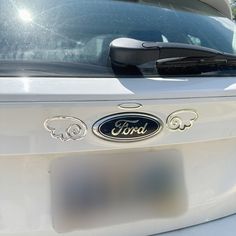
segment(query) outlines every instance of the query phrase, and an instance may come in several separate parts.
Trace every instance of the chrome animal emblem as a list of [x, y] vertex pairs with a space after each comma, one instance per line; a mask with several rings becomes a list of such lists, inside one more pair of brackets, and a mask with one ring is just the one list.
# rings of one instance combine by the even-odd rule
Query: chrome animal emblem
[[95, 123], [93, 127], [93, 132], [99, 137], [109, 141], [125, 142], [129, 142], [140, 141], [154, 136], [159, 133], [162, 129], [163, 125], [160, 119], [153, 116], [141, 113], [123, 113], [119, 114], [113, 115], [104, 118]]
[[183, 131], [192, 127], [194, 123], [198, 118], [198, 114], [195, 111], [191, 110], [180, 110], [173, 113], [168, 117], [166, 122], [169, 129], [172, 130], [176, 130]]
[[85, 137], [87, 132], [87, 128], [85, 124], [80, 120], [76, 118], [72, 117], [68, 117], [58, 116], [59, 117], [54, 117], [46, 120], [44, 123], [44, 127], [50, 132], [52, 137], [55, 138], [62, 140], [60, 141], [79, 140]]

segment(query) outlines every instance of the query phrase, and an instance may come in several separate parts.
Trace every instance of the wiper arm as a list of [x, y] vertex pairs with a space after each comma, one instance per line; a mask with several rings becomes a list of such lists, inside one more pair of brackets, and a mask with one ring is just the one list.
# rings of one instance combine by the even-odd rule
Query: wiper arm
[[236, 60], [236, 56], [235, 55], [222, 52], [212, 49], [198, 46], [179, 43], [152, 42], [146, 42], [128, 38], [118, 38], [111, 42], [110, 47], [110, 53], [111, 63], [115, 64], [127, 66], [138, 66], [150, 62], [155, 61], [159, 61], [162, 59], [176, 59], [191, 58], [198, 58], [198, 60], [205, 59], [209, 59], [209, 61], [213, 59], [214, 63], [217, 61], [222, 63], [222, 61], [232, 61]]

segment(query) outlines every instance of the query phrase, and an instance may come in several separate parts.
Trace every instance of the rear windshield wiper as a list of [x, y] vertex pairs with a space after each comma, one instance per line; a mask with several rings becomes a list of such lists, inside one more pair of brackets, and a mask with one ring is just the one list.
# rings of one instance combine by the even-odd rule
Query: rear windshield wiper
[[127, 38], [119, 38], [111, 42], [110, 47], [110, 54], [111, 62], [116, 65], [121, 66], [139, 66], [143, 64], [155, 61], [159, 74], [196, 74], [204, 72], [208, 72], [218, 70], [225, 68], [229, 68], [236, 67], [236, 56], [232, 54], [222, 52], [209, 48], [186, 44], [178, 43], [148, 42]]
[[215, 57], [197, 57], [191, 56], [193, 57], [179, 58], [173, 58], [163, 59], [157, 60], [156, 65], [159, 74], [162, 75], [180, 75], [193, 74], [197, 74], [220, 71], [223, 72], [231, 71], [236, 69], [236, 56], [235, 58], [231, 58], [231, 56], [226, 56], [222, 57], [222, 58], [217, 56]]

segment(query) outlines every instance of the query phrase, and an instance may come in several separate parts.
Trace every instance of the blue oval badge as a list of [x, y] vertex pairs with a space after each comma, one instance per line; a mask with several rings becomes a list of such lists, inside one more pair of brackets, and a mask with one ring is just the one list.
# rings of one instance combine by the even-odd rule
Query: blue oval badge
[[101, 138], [109, 141], [126, 142], [132, 142], [139, 141], [150, 138], [158, 134], [162, 130], [163, 126], [162, 121], [158, 118], [154, 116], [146, 114], [140, 113], [120, 113], [122, 114], [117, 114], [106, 117], [102, 119], [95, 123], [93, 127], [93, 131], [97, 136]]

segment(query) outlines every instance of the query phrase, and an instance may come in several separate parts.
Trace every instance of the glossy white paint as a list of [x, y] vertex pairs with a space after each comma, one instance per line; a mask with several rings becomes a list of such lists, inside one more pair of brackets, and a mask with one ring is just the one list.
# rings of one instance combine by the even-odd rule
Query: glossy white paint
[[[51, 236], [58, 235], [53, 228], [50, 204], [50, 167], [53, 160], [64, 157], [89, 155], [90, 151], [101, 153], [109, 151], [113, 151], [125, 153], [132, 155], [132, 151], [141, 148], [147, 151], [152, 150], [158, 154], [162, 150], [176, 150], [180, 152], [184, 168], [188, 203], [188, 207], [184, 213], [172, 218], [147, 220], [112, 226], [105, 228], [86, 230], [61, 235], [83, 236], [100, 235], [115, 235], [144, 236], [210, 221], [236, 212], [236, 144], [236, 77], [218, 78], [213, 78], [144, 79], [126, 79], [106, 78], [102, 79], [56, 78], [1, 78], [0, 83], [0, 193], [0, 235], [16, 235]], [[160, 118], [165, 123], [168, 116], [173, 112], [184, 109], [193, 109], [198, 113], [199, 117], [194, 123], [192, 128], [183, 132], [169, 130], [166, 125], [161, 133], [153, 138], [140, 142], [123, 144], [105, 141], [95, 136], [92, 132], [92, 125], [99, 119], [107, 115], [123, 112], [118, 106], [122, 103], [134, 103], [142, 104], [138, 111], [152, 114]], [[82, 140], [64, 142], [52, 138], [43, 125], [45, 120], [56, 116], [72, 116], [83, 120], [88, 128], [87, 136]]]
[[[186, 212], [180, 216], [167, 219], [157, 219], [149, 220], [103, 228], [79, 231], [69, 234], [74, 236], [95, 235], [148, 235], [209, 221], [236, 212], [236, 184], [235, 167], [236, 163], [235, 150], [235, 143], [236, 139], [222, 141], [201, 143], [185, 145], [176, 145], [164, 147], [179, 150], [182, 154], [188, 199], [188, 208]], [[0, 233], [4, 234], [13, 233], [35, 235], [57, 235], [53, 229], [50, 208], [50, 173], [48, 173], [51, 162], [56, 158], [85, 155], [89, 155], [85, 153], [72, 153], [74, 154], [42, 155], [30, 155], [1, 157], [0, 164], [0, 186], [2, 193], [0, 197], [1, 206], [0, 211], [1, 218]], [[131, 150], [123, 150], [130, 155]], [[159, 149], [155, 148], [157, 155]]]
[[231, 96], [231, 97], [236, 95], [236, 81], [234, 77], [227, 77], [227, 79], [222, 79], [222, 77], [214, 77], [174, 78], [134, 78], [130, 79], [122, 78], [55, 78], [32, 78], [24, 77], [18, 78], [16, 77], [0, 78], [0, 102], [52, 102], [68, 102], [91, 101], [121, 101], [128, 102], [140, 100], [149, 100], [195, 98], [209, 98]]
[[236, 228], [235, 219], [236, 221], [236, 215], [230, 215], [232, 216], [222, 218], [218, 220], [217, 220], [207, 223], [191, 227], [184, 228], [176, 231], [172, 231], [167, 233], [161, 234], [158, 235], [160, 236], [190, 236], [188, 235], [195, 236], [203, 235], [214, 236], [223, 236], [221, 235], [228, 236], [235, 236]]
[[[189, 143], [215, 140], [236, 138], [236, 128], [235, 124], [236, 110], [236, 98], [232, 97], [224, 97], [222, 98], [203, 98], [156, 100], [138, 100], [143, 106], [138, 112], [149, 113], [158, 117], [165, 123], [169, 115], [174, 112], [184, 109], [193, 109], [198, 113], [199, 117], [194, 123], [192, 128], [183, 132], [169, 130], [166, 125], [161, 133], [153, 138], [137, 143], [113, 143], [102, 140], [94, 135], [92, 131], [93, 124], [98, 120], [108, 115], [124, 112], [118, 106], [120, 101], [93, 102], [51, 103], [10, 103], [0, 104], [0, 144], [1, 154], [7, 155], [22, 154], [29, 154], [62, 153], [84, 151], [92, 151], [144, 147], [158, 147], [175, 144], [184, 144]], [[86, 137], [82, 140], [65, 142], [52, 138], [49, 131], [45, 129], [44, 124], [46, 120], [57, 116], [70, 116], [78, 118], [84, 122], [88, 129]]]

